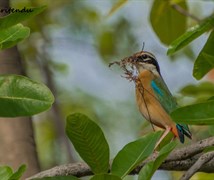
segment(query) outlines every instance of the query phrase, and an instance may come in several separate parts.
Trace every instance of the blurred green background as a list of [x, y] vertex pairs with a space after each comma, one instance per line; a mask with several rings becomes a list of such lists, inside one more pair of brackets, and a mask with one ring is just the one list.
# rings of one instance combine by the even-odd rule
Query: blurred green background
[[[40, 161], [42, 169], [46, 169], [59, 164], [80, 161], [80, 159], [75, 151], [64, 136], [63, 128], [65, 119], [67, 115], [73, 112], [80, 112], [86, 114], [100, 125], [103, 130], [110, 145], [111, 153], [112, 158], [124, 145], [142, 135], [152, 131], [151, 125], [147, 123], [140, 114], [135, 103], [135, 99], [134, 84], [121, 77], [122, 73], [117, 67], [108, 68], [108, 63], [114, 61], [119, 60], [136, 52], [141, 50], [143, 43], [145, 43], [144, 50], [151, 52], [155, 55], [159, 62], [162, 74], [169, 88], [176, 97], [181, 106], [195, 102], [210, 96], [214, 94], [214, 88], [213, 84], [208, 82], [198, 85], [199, 83], [192, 76], [193, 61], [197, 56], [206, 41], [207, 35], [203, 35], [186, 48], [173, 56], [169, 57], [165, 54], [168, 47], [161, 43], [151, 27], [150, 18], [150, 12], [153, 1], [145, 0], [122, 1], [110, 0], [64, 0], [60, 1], [40, 0], [13, 0], [11, 6], [17, 8], [47, 5], [47, 10], [43, 13], [24, 23], [31, 27], [31, 34], [29, 38], [21, 43], [20, 42], [18, 47], [24, 60], [27, 73], [32, 79], [46, 83], [54, 93], [56, 98], [56, 105], [49, 111], [34, 117], [37, 147]], [[187, 2], [191, 13], [192, 12], [202, 19], [212, 13], [214, 9], [214, 5], [213, 1], [207, 1], [193, 0]], [[213, 126], [205, 127], [196, 127], [190, 127], [193, 134], [193, 141], [213, 135], [214, 130]], [[176, 179], [177, 173], [168, 173], [161, 171], [154, 176], [154, 180], [160, 177], [164, 179]], [[189, 20], [189, 24], [195, 23]], [[194, 178], [200, 177], [196, 174]]]

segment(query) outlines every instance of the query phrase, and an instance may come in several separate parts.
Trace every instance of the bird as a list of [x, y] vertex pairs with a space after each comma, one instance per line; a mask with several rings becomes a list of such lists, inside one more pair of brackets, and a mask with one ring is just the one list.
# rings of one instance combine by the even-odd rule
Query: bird
[[137, 73], [135, 78], [134, 76], [135, 85], [136, 101], [140, 112], [144, 117], [147, 120], [153, 125], [154, 125], [165, 130], [164, 132], [156, 144], [155, 150], [169, 132], [173, 133], [174, 137], [179, 139], [181, 143], [184, 143], [185, 139], [184, 137], [186, 136], [191, 140], [192, 135], [187, 125], [185, 124], [178, 124], [170, 117], [170, 113], [178, 107], [175, 99], [172, 95], [162, 77], [157, 59], [151, 52], [143, 51], [138, 52], [127, 58], [131, 62], [135, 65]]

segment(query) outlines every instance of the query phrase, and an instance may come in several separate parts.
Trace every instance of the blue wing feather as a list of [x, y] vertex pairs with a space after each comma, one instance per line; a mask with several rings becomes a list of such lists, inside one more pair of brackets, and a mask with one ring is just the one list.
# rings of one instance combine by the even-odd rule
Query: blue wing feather
[[160, 95], [161, 96], [163, 96], [163, 94], [159, 87], [158, 87], [154, 81], [153, 82], [152, 80], [151, 85], [154, 91]]
[[161, 76], [157, 78], [151, 82], [151, 85], [153, 89], [156, 96], [156, 97], [163, 107], [168, 113], [170, 113], [175, 109], [177, 108], [177, 104], [174, 98], [170, 92], [167, 86]]

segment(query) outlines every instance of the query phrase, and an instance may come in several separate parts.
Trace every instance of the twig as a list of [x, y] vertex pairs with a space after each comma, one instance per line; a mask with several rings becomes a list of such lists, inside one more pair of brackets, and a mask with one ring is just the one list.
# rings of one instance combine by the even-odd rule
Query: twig
[[[200, 156], [201, 155], [197, 155], [195, 156], [185, 160], [176, 161], [172, 161], [168, 162], [162, 164], [159, 169], [164, 170], [182, 171], [187, 171], [197, 160]], [[214, 160], [213, 160], [209, 161], [210, 162], [204, 164], [197, 172], [200, 172], [213, 173], [214, 165]]]
[[166, 161], [172, 161], [179, 160], [183, 160], [191, 157], [202, 152], [203, 151], [205, 147], [214, 146], [214, 137], [212, 137], [202, 140], [198, 141], [198, 142], [183, 148], [173, 151], [168, 157]]
[[196, 15], [191, 14], [187, 11], [177, 4], [173, 3], [171, 6], [177, 11], [181, 14], [182, 14], [189, 17], [198, 22], [201, 22], [201, 20], [195, 16]]
[[181, 180], [187, 180], [191, 178], [189, 177], [192, 177], [202, 166], [203, 165], [209, 161], [214, 157], [214, 152], [210, 152], [206, 153], [200, 156], [200, 157], [191, 167], [188, 171], [186, 171], [180, 179]]

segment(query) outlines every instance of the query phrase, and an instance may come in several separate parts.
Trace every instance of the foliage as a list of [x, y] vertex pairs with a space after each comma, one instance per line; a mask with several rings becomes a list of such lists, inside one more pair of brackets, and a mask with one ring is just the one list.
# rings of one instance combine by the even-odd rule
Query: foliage
[[45, 6], [41, 6], [43, 7], [33, 8], [28, 8], [32, 11], [22, 12], [15, 12], [8, 15], [0, 18], [0, 49], [4, 49], [9, 48], [16, 45], [19, 41], [21, 41], [29, 36], [30, 32], [30, 30], [28, 27], [24, 27], [21, 23], [20, 25], [19, 23], [32, 17], [42, 12], [47, 7]]
[[[73, 144], [75, 148], [80, 155], [87, 163], [95, 174], [99, 174], [92, 177], [92, 179], [118, 179], [123, 178], [127, 175], [138, 165], [152, 154], [156, 143], [158, 140], [161, 134], [159, 131], [146, 135], [139, 139], [128, 144], [117, 154], [112, 163], [112, 166], [110, 172], [113, 175], [107, 174], [109, 167], [109, 148], [106, 140], [101, 129], [100, 129], [98, 125], [83, 114], [75, 113], [67, 117], [66, 132], [69, 138]], [[168, 157], [161, 154], [167, 154], [163, 148], [163, 152], [161, 151], [160, 157], [158, 162]], [[170, 151], [175, 148], [175, 144], [170, 144], [170, 147], [167, 146]], [[155, 165], [157, 169], [161, 163]]]
[[7, 166], [0, 166], [0, 176], [1, 180], [19, 180], [21, 176], [22, 176], [26, 169], [26, 165], [21, 165], [23, 166], [20, 166], [18, 170], [16, 172], [12, 172], [14, 171], [9, 167]]
[[175, 147], [176, 146], [176, 142], [172, 142], [168, 144], [161, 149], [158, 155], [158, 156], [155, 160], [148, 163], [142, 168], [139, 174], [139, 178], [137, 179], [142, 180], [149, 180], [153, 177], [152, 176], [158, 168], [162, 163], [164, 160]]
[[156, 143], [160, 137], [161, 133], [160, 132], [156, 132], [147, 135], [133, 142], [128, 143], [116, 156], [113, 161], [112, 166], [112, 170], [111, 168], [112, 174], [113, 174], [117, 175], [122, 178], [123, 178], [131, 172], [138, 164], [142, 162], [149, 156], [150, 156], [154, 149]]
[[[172, 55], [177, 51], [183, 48], [200, 36], [206, 33], [214, 28], [214, 16], [213, 14], [208, 17], [201, 20], [197, 18], [198, 24], [189, 28], [185, 23], [188, 16], [193, 17], [189, 15], [188, 9], [185, 1], [158, 1], [154, 1], [150, 16], [153, 28], [160, 40], [167, 44], [171, 43], [170, 44], [167, 53], [168, 55]], [[210, 71], [214, 66], [214, 57], [213, 50], [212, 46], [214, 41], [214, 32], [212, 31], [209, 36], [208, 40], [199, 54], [194, 64], [193, 75], [196, 79], [200, 79]], [[176, 6], [177, 8], [177, 14], [168, 13], [168, 9], [173, 12], [176, 11], [171, 9]], [[179, 20], [179, 17], [176, 17], [178, 13], [182, 13], [186, 15], [185, 17], [183, 14], [183, 20]], [[166, 23], [173, 27], [170, 28], [162, 22], [168, 22]], [[169, 40], [163, 40], [165, 37], [170, 38]], [[180, 36], [173, 33], [175, 32], [178, 33], [180, 32]], [[174, 35], [173, 39], [168, 35]], [[181, 26], [179, 22], [184, 22]], [[166, 8], [163, 12], [160, 10]], [[163, 31], [168, 29], [168, 32]], [[160, 19], [164, 17], [167, 19]], [[180, 31], [183, 27], [184, 29]], [[155, 23], [157, 24], [155, 27]], [[159, 28], [162, 27], [163, 29]], [[196, 18], [193, 19], [196, 20]], [[175, 20], [172, 19], [177, 19]]]
[[0, 78], [0, 116], [3, 117], [8, 117], [29, 116], [34, 115], [46, 110], [51, 107], [52, 104], [54, 100], [54, 98], [52, 94], [48, 88], [45, 85], [35, 82], [28, 78], [23, 76], [17, 75], [2, 75]]
[[184, 87], [180, 90], [180, 92], [182, 95], [183, 96], [188, 96], [194, 98], [198, 101], [200, 102], [201, 100], [202, 102], [206, 99], [207, 101], [210, 97], [214, 96], [214, 84], [210, 82], [205, 81], [203, 82], [202, 82], [198, 84], [190, 84]]
[[101, 174], [93, 176], [90, 180], [121, 180], [121, 178], [112, 174]]
[[[0, 117], [8, 117], [29, 116], [34, 115], [46, 110], [53, 104], [54, 98], [52, 94], [48, 88], [44, 85], [33, 81], [26, 77], [21, 76], [17, 75], [0, 75], [0, 105], [1, 103], [0, 110]], [[31, 12], [15, 12], [4, 17], [0, 18], [0, 49], [10, 48], [15, 45], [20, 41], [27, 37], [29, 34], [29, 28], [25, 27], [21, 24], [17, 24], [22, 21], [26, 20], [42, 12], [46, 7], [45, 6], [37, 8], [31, 8]]]
[[181, 7], [186, 10], [188, 10], [186, 1], [181, 1], [176, 4], [171, 1], [165, 1], [155, 0], [153, 3], [150, 13], [150, 18], [151, 24], [155, 33], [156, 33], [159, 38], [161, 42], [168, 45], [174, 40], [184, 33], [185, 31], [186, 26], [187, 22], [187, 17], [184, 16], [174, 9], [173, 10], [173, 5], [177, 5]]
[[[214, 39], [214, 31], [212, 31], [206, 43], [201, 51], [198, 56], [194, 64], [193, 75], [195, 78], [199, 80], [200, 79], [205, 75], [212, 69], [214, 68], [214, 53], [213, 49]], [[214, 16], [213, 18], [213, 27], [214, 25]]]
[[213, 28], [214, 24], [214, 15], [211, 15], [213, 16], [207, 18], [203, 20], [204, 21], [199, 23], [201, 24], [198, 24], [188, 29], [187, 32], [186, 32], [179, 37], [170, 44], [169, 47], [168, 52], [167, 50], [168, 55], [170, 55], [183, 48], [193, 41], [194, 40], [211, 29]]
[[0, 49], [4, 49], [9, 48], [15, 45], [20, 41], [29, 36], [30, 32], [30, 29], [28, 27], [24, 27], [22, 24], [19, 24], [15, 25], [9, 28], [1, 30], [0, 33], [1, 33], [0, 40]]
[[66, 133], [73, 144], [75, 148], [79, 153], [82, 158], [88, 163], [92, 170], [95, 174], [106, 173], [108, 172], [109, 166], [109, 147], [102, 131], [97, 125], [86, 116], [82, 114], [74, 114], [67, 117]]
[[172, 118], [178, 123], [184, 123], [196, 125], [213, 125], [214, 123], [214, 113], [213, 109], [214, 107], [214, 102], [213, 100], [209, 100], [209, 101], [202, 103], [201, 103], [190, 105], [183, 107], [177, 109], [171, 113]]

